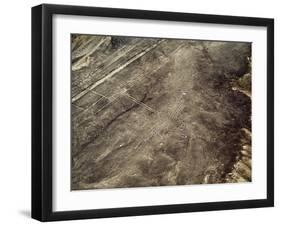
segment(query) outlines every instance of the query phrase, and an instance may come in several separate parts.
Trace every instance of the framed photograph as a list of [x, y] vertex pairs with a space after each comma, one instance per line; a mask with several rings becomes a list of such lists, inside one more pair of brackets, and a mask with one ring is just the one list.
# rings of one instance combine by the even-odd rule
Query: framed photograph
[[152, 11], [43, 4], [32, 8], [32, 217], [41, 221], [47, 221], [127, 216], [246, 208], [269, 207], [274, 206], [274, 19]]

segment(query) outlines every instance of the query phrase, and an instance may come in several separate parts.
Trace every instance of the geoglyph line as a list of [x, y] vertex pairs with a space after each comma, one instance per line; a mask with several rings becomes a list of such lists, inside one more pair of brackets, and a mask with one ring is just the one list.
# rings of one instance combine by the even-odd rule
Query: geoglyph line
[[104, 43], [107, 39], [108, 38], [105, 38], [101, 39], [99, 43], [88, 53], [86, 54], [80, 59], [75, 63], [73, 64], [72, 69], [73, 71], [78, 70], [80, 69], [80, 65], [82, 61], [83, 62], [85, 58], [86, 58], [96, 51], [100, 45]]
[[128, 61], [124, 64], [114, 70], [104, 77], [81, 92], [74, 97], [72, 98], [72, 102], [73, 102], [79, 99], [91, 90], [98, 86], [110, 78], [114, 75], [119, 72], [126, 67], [144, 55], [151, 50], [158, 46], [163, 40], [160, 41], [150, 47], [146, 49], [142, 52], [133, 57]]

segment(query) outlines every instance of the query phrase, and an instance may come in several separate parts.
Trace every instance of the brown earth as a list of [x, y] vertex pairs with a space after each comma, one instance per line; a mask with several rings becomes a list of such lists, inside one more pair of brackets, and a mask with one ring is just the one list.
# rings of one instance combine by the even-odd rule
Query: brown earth
[[248, 77], [247, 89], [239, 86], [245, 74], [250, 75], [248, 59], [251, 55], [251, 45], [248, 43], [136, 38], [101, 36], [72, 35], [72, 165], [71, 174], [71, 190], [83, 189], [150, 186], [236, 182], [251, 181], [251, 93]]

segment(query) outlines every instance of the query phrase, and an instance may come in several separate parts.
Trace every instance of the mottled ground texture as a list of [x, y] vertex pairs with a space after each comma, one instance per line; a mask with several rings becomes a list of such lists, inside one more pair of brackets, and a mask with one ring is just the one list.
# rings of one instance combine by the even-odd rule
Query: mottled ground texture
[[251, 181], [251, 43], [182, 40], [81, 35], [72, 34], [72, 61], [72, 151], [71, 190], [106, 188], [175, 185], [245, 182]]

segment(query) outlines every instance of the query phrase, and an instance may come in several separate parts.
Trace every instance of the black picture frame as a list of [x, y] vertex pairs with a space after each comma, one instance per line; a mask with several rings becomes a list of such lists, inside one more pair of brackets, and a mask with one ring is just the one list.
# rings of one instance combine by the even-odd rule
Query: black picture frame
[[[230, 16], [195, 14], [170, 12], [150, 11], [123, 9], [57, 5], [43, 4], [32, 8], [32, 218], [42, 221], [49, 221], [114, 217], [173, 213], [203, 211], [236, 209], [266, 207], [274, 206], [274, 19]], [[171, 21], [236, 25], [261, 26], [267, 28], [267, 140], [267, 198], [254, 200], [217, 202], [186, 204], [175, 204], [155, 206], [150, 206], [123, 208], [97, 209], [89, 210], [79, 210], [56, 212], [52, 210], [52, 129], [53, 94], [52, 63], [52, 19], [54, 14], [91, 16], [121, 18], [141, 19]]]

